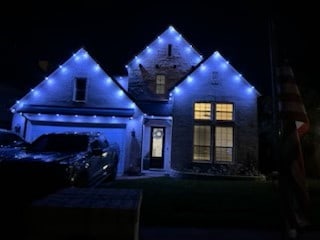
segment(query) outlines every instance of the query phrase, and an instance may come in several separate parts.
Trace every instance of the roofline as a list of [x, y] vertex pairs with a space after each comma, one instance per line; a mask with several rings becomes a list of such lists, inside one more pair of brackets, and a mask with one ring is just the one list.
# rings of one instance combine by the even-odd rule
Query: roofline
[[[222, 54], [220, 54], [220, 52], [216, 50], [214, 53], [209, 56], [205, 58], [195, 66], [195, 68], [184, 76], [174, 85], [170, 88], [169, 89], [168, 88], [169, 92], [173, 91], [175, 87], [179, 85], [181, 83], [185, 81], [187, 77], [197, 70], [201, 64], [205, 62], [216, 53], [219, 53], [221, 57], [224, 59], [225, 59]], [[254, 89], [257, 95], [260, 96], [262, 95], [247, 79], [243, 77], [243, 78], [246, 82], [248, 84], [254, 87]], [[232, 64], [230, 64], [230, 65], [235, 72], [240, 72], [234, 68]]]
[[[187, 43], [188, 42], [191, 46], [192, 45], [192, 47], [194, 50], [195, 51], [201, 56], [203, 55], [198, 51], [198, 49], [193, 46], [191, 43], [191, 42], [188, 41], [186, 37], [185, 39], [184, 35], [183, 37]], [[165, 32], [171, 27], [173, 27], [174, 28], [176, 32], [181, 33], [181, 32], [176, 29], [177, 28], [172, 26], [174, 25], [169, 25], [166, 29], [162, 31], [160, 35], [157, 36], [159, 36]], [[126, 66], [131, 62], [133, 61], [135, 57], [133, 57], [129, 59], [130, 60], [126, 62], [128, 63], [124, 66]], [[136, 56], [141, 55], [139, 54], [143, 53], [144, 49], [142, 49], [139, 53], [134, 56]], [[149, 42], [152, 43], [157, 40], [157, 37], [154, 38], [154, 39]], [[146, 46], [148, 46], [147, 44]]]
[[[122, 86], [112, 75], [107, 73], [107, 72], [104, 68], [104, 66], [99, 63], [101, 62], [95, 59], [97, 58], [93, 57], [82, 45], [76, 52], [78, 52], [81, 50], [82, 50], [88, 53], [88, 54], [93, 60], [93, 61], [99, 65], [104, 74], [111, 78], [114, 83], [122, 90], [131, 101], [137, 105], [135, 102], [135, 101], [131, 94], [127, 91]], [[72, 60], [71, 59], [75, 53], [74, 51], [66, 60], [61, 63], [64, 64], [70, 60]], [[46, 76], [49, 76], [55, 73], [59, 68], [59, 63], [57, 67], [49, 74]], [[36, 86], [36, 87], [44, 81], [46, 79], [42, 79]], [[14, 107], [17, 103], [14, 103], [10, 108], [10, 110]], [[30, 92], [27, 92], [21, 99], [22, 99]], [[142, 110], [137, 106], [140, 111], [142, 112]]]
[[209, 57], [205, 57], [207, 58], [203, 58], [202, 61], [199, 62], [192, 70], [187, 73], [181, 78], [180, 79], [180, 80], [176, 82], [176, 84], [172, 86], [172, 87], [168, 89], [170, 93], [172, 91], [173, 91], [175, 87], [184, 81], [187, 77], [188, 76], [192, 74], [193, 72], [197, 70], [202, 63], [206, 61]]

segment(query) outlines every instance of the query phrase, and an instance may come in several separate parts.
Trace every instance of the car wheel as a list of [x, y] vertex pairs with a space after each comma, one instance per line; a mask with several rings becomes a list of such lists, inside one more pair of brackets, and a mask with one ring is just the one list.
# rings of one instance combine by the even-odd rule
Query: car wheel
[[111, 175], [110, 176], [110, 180], [112, 180], [112, 181], [116, 179], [117, 173], [117, 167], [113, 167], [115, 168], [113, 169]]

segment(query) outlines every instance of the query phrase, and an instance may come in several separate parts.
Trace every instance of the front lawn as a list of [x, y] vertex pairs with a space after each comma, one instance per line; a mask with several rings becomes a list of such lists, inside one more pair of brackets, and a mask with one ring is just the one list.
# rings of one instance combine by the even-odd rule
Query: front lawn
[[313, 225], [317, 228], [320, 228], [320, 179], [314, 179], [308, 181], [308, 188], [310, 196], [310, 220]]
[[103, 184], [99, 187], [118, 188], [143, 189], [143, 196], [140, 216], [141, 224], [147, 225], [209, 227], [218, 226], [234, 226], [265, 227], [270, 228], [279, 227], [281, 222], [281, 214], [279, 210], [279, 202], [277, 193], [271, 182], [259, 181], [237, 180], [203, 180], [179, 179], [167, 177], [160, 177], [156, 178], [151, 178], [131, 180], [117, 180], [111, 184]]

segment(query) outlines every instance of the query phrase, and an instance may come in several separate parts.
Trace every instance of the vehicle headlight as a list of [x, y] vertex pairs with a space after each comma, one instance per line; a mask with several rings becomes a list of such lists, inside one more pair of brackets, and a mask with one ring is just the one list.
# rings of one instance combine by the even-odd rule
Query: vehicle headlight
[[105, 170], [111, 166], [107, 164], [108, 165], [104, 165], [103, 167], [103, 170]]

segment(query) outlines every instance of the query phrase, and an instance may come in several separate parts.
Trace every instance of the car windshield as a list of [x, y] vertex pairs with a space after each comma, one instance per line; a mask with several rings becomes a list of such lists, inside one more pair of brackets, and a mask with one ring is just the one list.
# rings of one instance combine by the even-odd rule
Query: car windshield
[[85, 151], [87, 150], [89, 138], [85, 135], [71, 135], [56, 134], [52, 135], [45, 135], [41, 136], [37, 139], [31, 144], [31, 149], [32, 151], [43, 152], [76, 152]]

